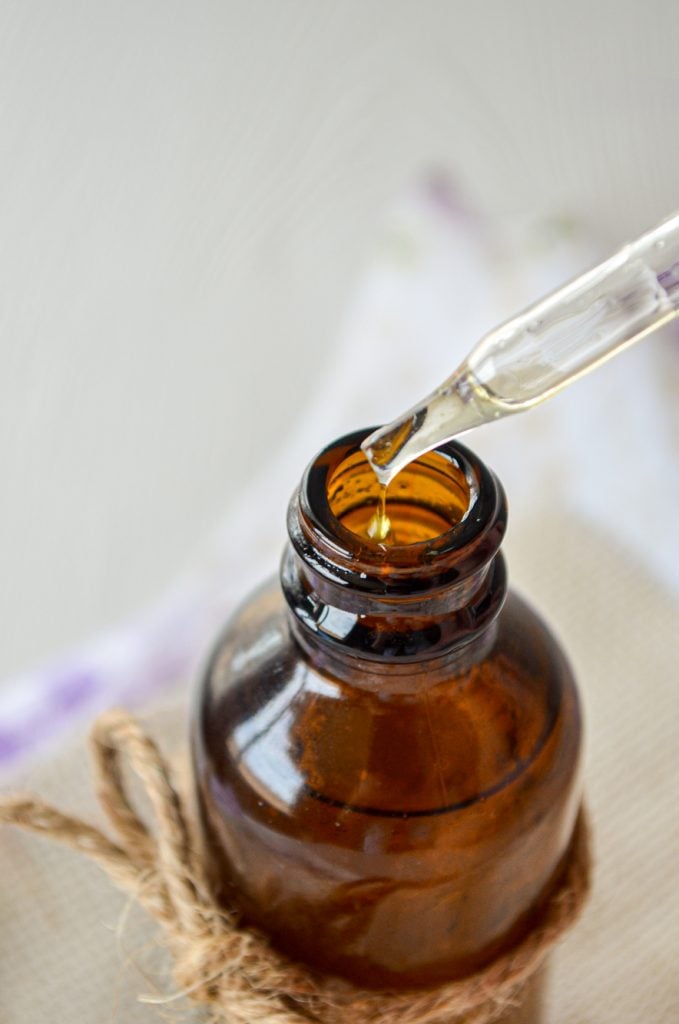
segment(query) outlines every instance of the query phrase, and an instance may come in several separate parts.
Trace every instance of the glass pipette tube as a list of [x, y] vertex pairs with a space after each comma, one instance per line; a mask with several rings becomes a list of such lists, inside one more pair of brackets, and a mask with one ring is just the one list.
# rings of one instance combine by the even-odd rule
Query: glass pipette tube
[[561, 287], [483, 337], [457, 369], [444, 383], [396, 420], [372, 433], [362, 446], [381, 484], [385, 487], [406, 464], [440, 444], [475, 427], [532, 408], [679, 314], [679, 213], [627, 245], [599, 265]]

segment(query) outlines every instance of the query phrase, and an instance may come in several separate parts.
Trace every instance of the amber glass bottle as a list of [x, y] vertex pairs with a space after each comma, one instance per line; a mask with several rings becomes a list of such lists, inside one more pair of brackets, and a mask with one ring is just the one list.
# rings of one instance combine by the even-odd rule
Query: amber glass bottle
[[[393, 528], [386, 544], [369, 539], [365, 531], [376, 506], [378, 485], [360, 450], [363, 431], [330, 445], [312, 463], [289, 507], [289, 545], [283, 557], [280, 583], [267, 586], [239, 611], [219, 641], [197, 695], [193, 727], [195, 777], [209, 863], [224, 901], [240, 908], [246, 921], [266, 931], [281, 950], [316, 967], [371, 988], [409, 988], [436, 985], [471, 972], [517, 940], [527, 929], [558, 875], [574, 827], [579, 801], [580, 716], [573, 678], [562, 652], [540, 619], [515, 594], [507, 594], [504, 560], [499, 548], [507, 522], [503, 489], [490, 471], [463, 446], [453, 442], [413, 463], [392, 483], [386, 508]], [[539, 1021], [535, 991], [524, 1006], [508, 1012], [507, 1021]]]

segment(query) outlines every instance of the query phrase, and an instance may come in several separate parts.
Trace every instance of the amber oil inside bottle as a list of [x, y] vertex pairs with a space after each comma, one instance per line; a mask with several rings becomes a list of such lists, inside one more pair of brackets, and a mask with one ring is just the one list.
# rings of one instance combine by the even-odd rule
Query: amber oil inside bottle
[[404, 468], [387, 488], [378, 481], [363, 452], [359, 451], [349, 456], [330, 474], [327, 485], [327, 495], [330, 509], [342, 526], [359, 536], [389, 546], [416, 544], [440, 536], [464, 520], [468, 513], [471, 499], [471, 484], [459, 466], [439, 452], [429, 453]]

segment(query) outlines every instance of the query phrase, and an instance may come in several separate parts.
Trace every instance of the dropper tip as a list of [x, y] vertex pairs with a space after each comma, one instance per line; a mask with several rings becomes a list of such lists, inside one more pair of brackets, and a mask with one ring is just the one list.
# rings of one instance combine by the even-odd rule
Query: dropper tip
[[[397, 419], [371, 433], [361, 446], [380, 484], [386, 487], [406, 464], [456, 436], [487, 422], [498, 415], [497, 406], [485, 399], [476, 379], [467, 365], [463, 365], [438, 388]], [[511, 408], [503, 408], [500, 414], [507, 415]]]
[[419, 430], [426, 414], [426, 408], [417, 410], [408, 414], [403, 418], [379, 428], [369, 435], [363, 442], [361, 447], [380, 483], [386, 486], [393, 478], [400, 466], [394, 465], [399, 455], [411, 439]]

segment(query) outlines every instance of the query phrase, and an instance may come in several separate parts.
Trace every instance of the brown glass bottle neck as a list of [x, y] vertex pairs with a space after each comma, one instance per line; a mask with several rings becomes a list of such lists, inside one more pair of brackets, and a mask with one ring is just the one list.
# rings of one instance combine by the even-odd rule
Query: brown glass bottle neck
[[439, 449], [457, 474], [464, 474], [470, 497], [466, 516], [448, 531], [423, 543], [394, 546], [378, 545], [347, 530], [333, 515], [328, 498], [328, 482], [337, 466], [357, 451], [366, 432], [349, 435], [325, 449], [311, 464], [291, 502], [288, 517], [290, 543], [284, 555], [281, 573], [282, 586], [290, 609], [293, 631], [314, 657], [370, 661], [372, 672], [393, 671], [425, 661], [433, 668], [432, 659], [459, 659], [464, 648], [465, 659], [482, 657], [506, 592], [505, 566], [499, 549], [506, 525], [506, 504], [503, 489], [493, 474], [465, 447], [454, 442]]
[[402, 692], [414, 686], [413, 677], [417, 672], [426, 672], [429, 683], [459, 673], [482, 660], [493, 641], [496, 618], [506, 595], [506, 577], [504, 560], [500, 552], [495, 556], [478, 589], [463, 603], [454, 608], [447, 607], [444, 596], [437, 599], [437, 608], [420, 599], [410, 608], [402, 602], [375, 612], [355, 610], [328, 603], [309, 584], [309, 577], [302, 573], [292, 551], [288, 549], [284, 557], [281, 577], [290, 612], [290, 621], [293, 634], [317, 666], [351, 682], [356, 682], [356, 673], [360, 673], [363, 684], [382, 688], [387, 680], [394, 691]]

